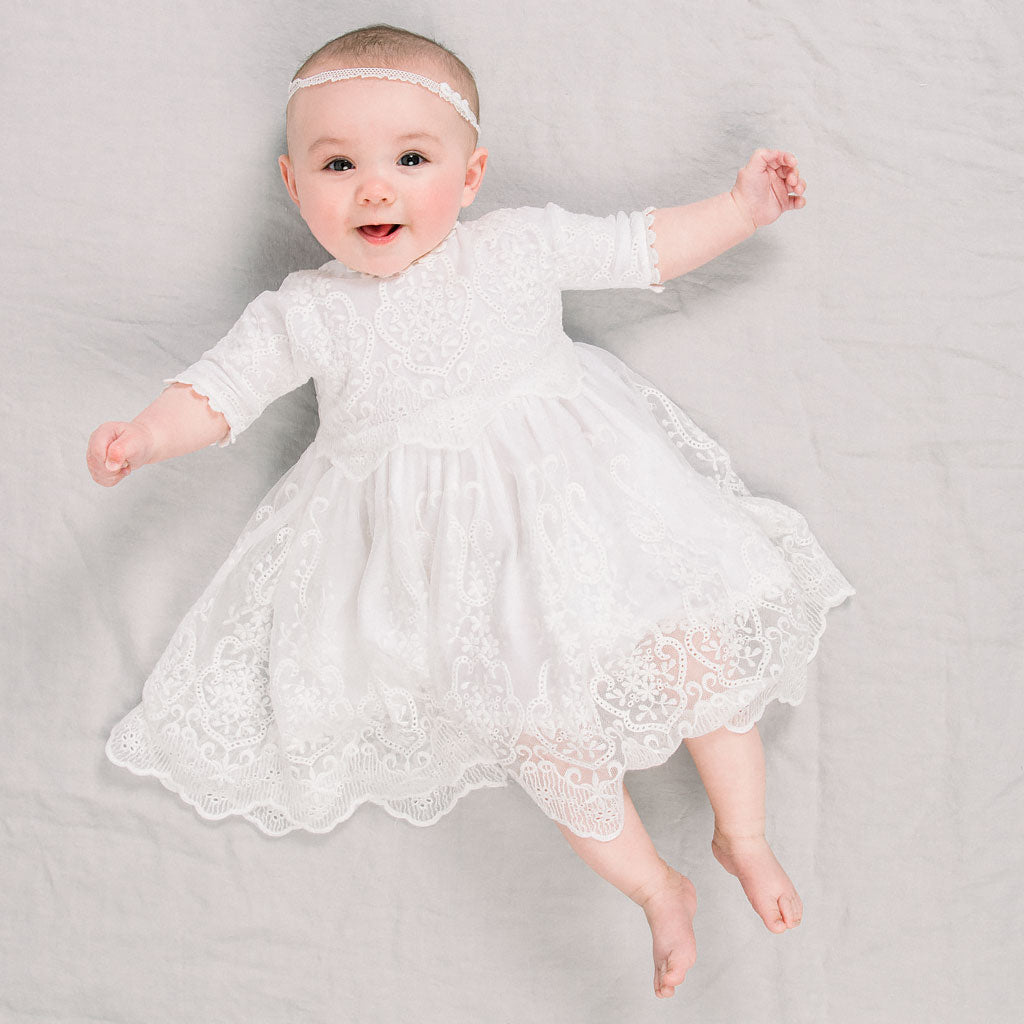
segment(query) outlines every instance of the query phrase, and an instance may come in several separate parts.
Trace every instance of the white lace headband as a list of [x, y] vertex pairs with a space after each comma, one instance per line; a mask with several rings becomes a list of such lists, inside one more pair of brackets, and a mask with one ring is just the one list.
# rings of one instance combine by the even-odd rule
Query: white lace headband
[[307, 78], [293, 79], [288, 92], [288, 101], [301, 88], [358, 77], [363, 78], [380, 78], [413, 83], [422, 86], [441, 98], [451, 103], [458, 113], [479, 133], [479, 126], [468, 101], [457, 92], [446, 82], [439, 83], [421, 75], [406, 71], [387, 68], [351, 68], [321, 72]]

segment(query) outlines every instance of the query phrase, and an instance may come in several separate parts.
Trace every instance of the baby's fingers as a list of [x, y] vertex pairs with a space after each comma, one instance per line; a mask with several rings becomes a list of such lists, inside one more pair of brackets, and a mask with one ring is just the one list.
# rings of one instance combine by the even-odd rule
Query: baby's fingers
[[784, 151], [775, 151], [774, 158], [768, 165], [777, 170], [784, 178], [790, 174], [798, 172], [797, 158], [792, 154]]
[[785, 176], [782, 182], [785, 194], [790, 198], [803, 196], [807, 183], [794, 172]]
[[759, 165], [766, 169], [779, 170], [784, 168], [786, 172], [797, 167], [795, 155], [784, 151], [761, 148], [756, 150], [751, 160], [751, 165]]
[[131, 447], [117, 440], [130, 425], [126, 423], [109, 422], [103, 424], [94, 431], [90, 438], [87, 451], [87, 466], [94, 480], [104, 486], [111, 486], [123, 479], [130, 470], [128, 462], [128, 452], [121, 449]]
[[125, 443], [119, 440], [124, 432], [128, 427], [127, 423], [108, 424], [114, 429], [108, 438], [104, 454], [104, 464], [106, 469], [112, 472], [122, 468], [126, 461]]

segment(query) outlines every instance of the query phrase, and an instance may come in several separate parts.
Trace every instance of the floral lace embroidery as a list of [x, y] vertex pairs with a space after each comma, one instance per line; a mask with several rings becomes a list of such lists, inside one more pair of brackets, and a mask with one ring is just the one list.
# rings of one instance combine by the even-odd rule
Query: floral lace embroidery
[[[542, 439], [500, 479], [518, 496], [521, 519], [512, 531], [506, 496], [491, 475], [508, 453], [502, 441], [522, 416], [541, 434], [574, 406], [531, 399], [491, 421], [480, 447], [432, 459], [425, 450], [403, 452], [382, 476], [352, 485], [312, 445], [255, 512], [224, 566], [186, 617], [146, 685], [143, 702], [118, 725], [107, 744], [109, 758], [141, 774], [154, 774], [209, 818], [240, 813], [273, 836], [298, 828], [328, 831], [369, 800], [413, 824], [429, 825], [471, 789], [517, 781], [549, 816], [581, 834], [609, 840], [622, 830], [622, 773], [664, 762], [684, 739], [722, 726], [741, 731], [754, 725], [770, 700], [799, 703], [828, 610], [854, 590], [823, 553], [800, 514], [775, 501], [750, 496], [730, 468], [728, 457], [665, 396], [623, 367], [614, 369], [658, 418], [666, 443], [637, 450], [608, 426], [580, 438], [593, 463], [564, 446], [546, 452]], [[611, 366], [609, 354], [583, 345], [589, 385]], [[658, 492], [649, 482], [672, 467], [693, 478]], [[627, 512], [619, 523], [606, 515], [614, 502]], [[613, 480], [611, 492], [591, 481]], [[640, 564], [656, 571], [633, 576]]]
[[527, 393], [566, 397], [578, 393], [580, 374], [571, 341], [561, 329], [561, 290], [571, 288], [652, 287], [657, 257], [646, 214], [618, 214], [603, 218], [571, 214], [551, 204], [543, 209], [500, 210], [457, 228], [443, 245], [400, 274], [382, 280], [353, 272], [336, 263], [290, 275], [277, 292], [264, 292], [253, 301], [230, 332], [190, 368], [163, 383], [190, 383], [227, 417], [231, 430], [223, 445], [234, 441], [273, 399], [314, 377], [321, 415], [319, 442], [330, 449], [334, 463], [352, 479], [364, 479], [397, 444], [419, 443], [434, 447], [468, 447], [502, 403]]
[[318, 437], [260, 503], [227, 559], [182, 621], [144, 686], [142, 701], [112, 731], [105, 750], [112, 762], [155, 777], [210, 819], [241, 814], [269, 835], [332, 829], [368, 800], [412, 824], [430, 825], [472, 789], [518, 782], [546, 814], [583, 836], [612, 839], [621, 832], [623, 772], [662, 763], [687, 739], [720, 727], [749, 730], [771, 700], [799, 703], [829, 609], [854, 592], [793, 508], [748, 493], [725, 452], [665, 395], [602, 348], [570, 342], [561, 331], [559, 288], [650, 284], [655, 278], [647, 213], [595, 221], [551, 208], [493, 213], [421, 261], [413, 273], [379, 281], [334, 266], [295, 275], [251, 304], [232, 333], [179, 378], [209, 397], [237, 434], [276, 396], [314, 375], [322, 416]]

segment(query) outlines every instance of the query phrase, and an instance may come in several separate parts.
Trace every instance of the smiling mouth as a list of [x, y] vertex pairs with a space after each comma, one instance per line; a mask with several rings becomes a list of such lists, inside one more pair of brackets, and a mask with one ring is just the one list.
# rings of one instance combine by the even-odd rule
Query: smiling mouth
[[362, 237], [374, 244], [383, 244], [395, 237], [402, 225], [398, 224], [376, 224], [359, 226], [358, 230]]

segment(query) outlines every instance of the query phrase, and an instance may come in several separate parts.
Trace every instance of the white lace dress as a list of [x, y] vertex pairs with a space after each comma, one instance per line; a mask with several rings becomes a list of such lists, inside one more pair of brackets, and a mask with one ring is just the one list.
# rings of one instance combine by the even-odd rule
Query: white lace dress
[[664, 763], [684, 739], [716, 729], [748, 730], [771, 700], [799, 703], [828, 611], [854, 592], [794, 509], [751, 493], [731, 469], [728, 454], [662, 393], [604, 349], [571, 341], [561, 329], [561, 289], [658, 286], [649, 212], [589, 218], [553, 206], [497, 211], [454, 228], [440, 246], [394, 277], [374, 279], [333, 262], [288, 276], [279, 290], [258, 295], [226, 337], [173, 380], [189, 383], [226, 416], [232, 442], [273, 399], [314, 377], [322, 422], [314, 441], [256, 509], [232, 551], [176, 630], [132, 710], [112, 730], [105, 751], [114, 763], [158, 779], [209, 819], [241, 814], [268, 834], [330, 830], [368, 800], [415, 825], [436, 823], [469, 790], [516, 781], [554, 819], [581, 835], [611, 840], [623, 829], [623, 772]]

